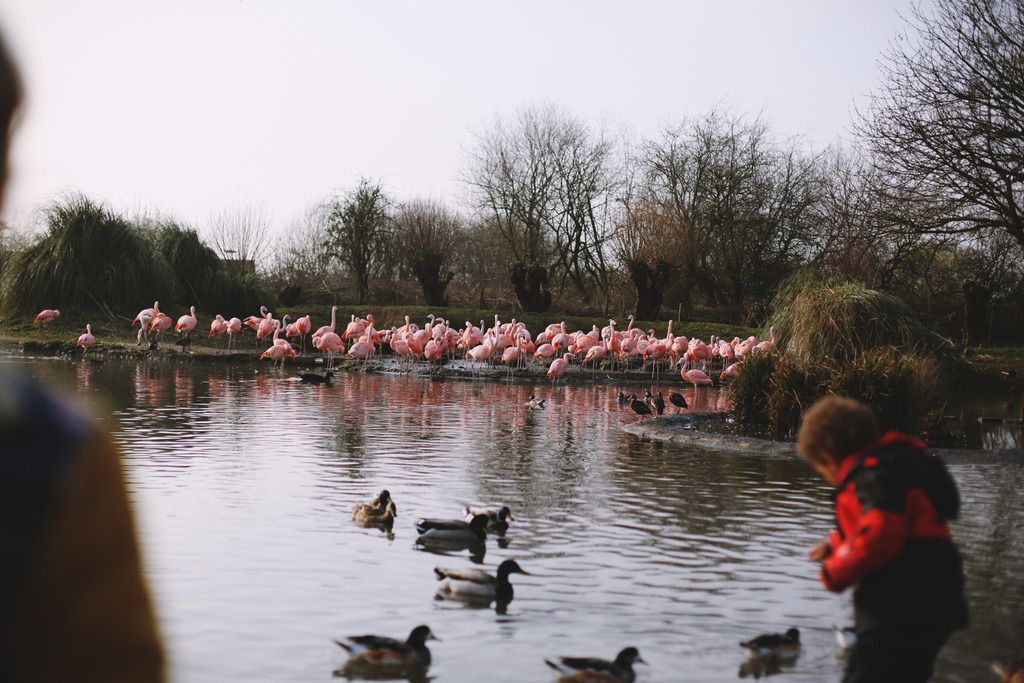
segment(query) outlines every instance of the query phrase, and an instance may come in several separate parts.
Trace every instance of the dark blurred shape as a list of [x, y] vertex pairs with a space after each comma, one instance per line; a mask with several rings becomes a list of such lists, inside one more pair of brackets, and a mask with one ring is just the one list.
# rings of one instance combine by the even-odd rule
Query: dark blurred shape
[[[0, 367], [0, 594], [0, 681], [80, 681], [131, 682], [164, 680], [162, 648], [142, 571], [132, 515], [120, 467], [120, 457], [111, 440], [89, 421], [59, 404], [30, 379], [16, 376], [10, 368]], [[20, 98], [20, 81], [0, 39], [0, 192], [6, 179], [6, 163], [10, 129]]]

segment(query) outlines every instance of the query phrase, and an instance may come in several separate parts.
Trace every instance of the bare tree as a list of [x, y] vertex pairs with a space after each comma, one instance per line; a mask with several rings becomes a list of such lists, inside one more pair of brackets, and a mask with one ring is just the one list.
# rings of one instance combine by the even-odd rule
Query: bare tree
[[1024, 251], [1024, 68], [1024, 4], [1019, 0], [937, 0], [932, 14], [915, 5], [907, 36], [901, 36], [886, 55], [884, 66], [885, 86], [874, 94], [870, 107], [860, 118], [859, 127], [883, 173], [887, 194], [918, 204], [908, 228], [917, 232], [946, 233], [973, 232], [989, 228], [1007, 232]]
[[477, 293], [477, 302], [480, 308], [488, 308], [487, 289], [507, 290], [510, 263], [514, 263], [515, 259], [509, 246], [502, 238], [494, 224], [483, 221], [479, 221], [470, 224], [461, 237], [456, 241], [454, 270], [458, 281]]
[[624, 202], [620, 225], [615, 238], [616, 254], [624, 269], [627, 276], [636, 289], [635, 316], [641, 320], [658, 320], [664, 295], [676, 268], [678, 249], [677, 242], [682, 231], [672, 223], [672, 217], [662, 212], [658, 205], [641, 200], [634, 203], [627, 198]]
[[389, 210], [391, 202], [380, 184], [363, 178], [356, 187], [345, 195], [329, 199], [322, 208], [324, 225], [332, 243], [333, 254], [348, 269], [355, 279], [358, 303], [365, 304], [369, 299], [369, 280], [385, 260], [391, 239]]
[[661, 139], [647, 142], [641, 162], [646, 170], [645, 204], [654, 204], [677, 230], [677, 266], [682, 277], [682, 304], [689, 309], [695, 288], [701, 288], [710, 301], [741, 306], [768, 298], [777, 281], [805, 257], [812, 241], [811, 208], [814, 204], [817, 167], [813, 157], [805, 153], [797, 141], [777, 142], [760, 120], [749, 121], [712, 112], [702, 118], [667, 129]]
[[423, 200], [415, 200], [401, 205], [394, 218], [394, 226], [396, 241], [404, 263], [419, 282], [428, 306], [447, 306], [448, 302], [445, 291], [455, 275], [453, 268], [453, 253], [456, 240], [462, 232], [462, 225], [458, 216], [441, 204]]
[[602, 133], [594, 134], [586, 125], [551, 106], [527, 108], [519, 112], [511, 122], [500, 121], [480, 137], [466, 176], [476, 207], [486, 222], [493, 224], [514, 253], [515, 261], [511, 269], [511, 278], [521, 304], [525, 310], [544, 311], [550, 304], [549, 280], [568, 281], [588, 300], [595, 286], [606, 289], [609, 275], [608, 246], [612, 225], [609, 211], [617, 180], [612, 164], [614, 147]]
[[215, 214], [211, 217], [208, 232], [211, 244], [222, 259], [230, 263], [236, 263], [239, 270], [253, 270], [262, 265], [263, 259], [269, 252], [271, 245], [269, 222], [261, 208], [249, 206]]

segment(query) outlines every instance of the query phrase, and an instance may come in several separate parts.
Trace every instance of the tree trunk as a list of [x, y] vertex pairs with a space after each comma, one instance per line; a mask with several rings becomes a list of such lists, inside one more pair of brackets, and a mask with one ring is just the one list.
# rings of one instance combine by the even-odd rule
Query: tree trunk
[[628, 265], [629, 276], [637, 290], [637, 298], [635, 310], [635, 315], [638, 320], [658, 320], [665, 288], [668, 282], [670, 272], [670, 268], [667, 262], [660, 260], [655, 263], [653, 268], [646, 261], [635, 261]]
[[529, 312], [545, 312], [550, 309], [552, 298], [551, 292], [547, 289], [548, 279], [548, 269], [535, 263], [528, 267], [520, 261], [514, 265], [510, 273], [510, 277], [522, 310]]
[[449, 271], [443, 278], [437, 270], [433, 270], [422, 273], [417, 273], [416, 276], [420, 283], [426, 305], [432, 307], [448, 307], [448, 300], [445, 294], [446, 288], [454, 277], [454, 273]]

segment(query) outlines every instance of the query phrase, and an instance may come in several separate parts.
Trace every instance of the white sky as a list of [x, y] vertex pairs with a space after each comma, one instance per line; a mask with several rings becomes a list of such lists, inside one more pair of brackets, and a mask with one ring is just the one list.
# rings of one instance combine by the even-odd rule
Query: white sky
[[572, 114], [641, 136], [656, 134], [665, 123], [704, 113], [716, 105], [764, 117], [780, 135], [803, 135], [819, 149], [846, 135], [854, 104], [878, 83], [877, 59], [909, 12], [909, 0], [847, 0], [569, 1], [177, 0], [0, 0], [0, 26], [21, 70], [28, 97], [15, 138], [4, 216], [13, 225], [26, 225], [36, 208], [62, 191], [79, 190], [122, 211], [159, 210], [202, 228], [213, 213], [249, 205], [261, 207], [277, 230], [300, 218], [308, 205], [364, 175], [381, 179], [397, 198], [424, 196], [459, 201], [464, 191], [458, 179], [476, 130], [526, 104], [555, 103]]

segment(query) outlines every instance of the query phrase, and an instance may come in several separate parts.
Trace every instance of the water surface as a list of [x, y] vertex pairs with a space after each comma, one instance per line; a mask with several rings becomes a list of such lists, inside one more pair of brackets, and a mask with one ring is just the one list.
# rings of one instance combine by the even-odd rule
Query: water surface
[[[63, 386], [105, 422], [124, 449], [130, 490], [138, 513], [145, 556], [176, 681], [329, 680], [346, 658], [330, 639], [364, 632], [400, 636], [424, 622], [444, 641], [432, 645], [434, 680], [445, 683], [553, 681], [542, 659], [560, 655], [612, 656], [625, 645], [636, 645], [651, 666], [638, 668], [640, 682], [736, 680], [744, 657], [736, 642], [765, 631], [800, 627], [806, 647], [795, 665], [772, 680], [837, 681], [843, 664], [837, 659], [831, 625], [850, 621], [848, 597], [826, 593], [804, 553], [831, 528], [829, 489], [796, 458], [718, 455], [635, 439], [618, 428], [636, 416], [617, 405], [615, 385], [558, 386], [460, 381], [438, 382], [406, 377], [345, 373], [331, 386], [308, 386], [263, 368], [111, 361], [103, 364], [14, 358], [25, 371]], [[952, 468], [963, 492], [965, 515], [953, 530], [967, 559], [974, 624], [945, 648], [935, 681], [985, 681], [990, 661], [1018, 656], [1024, 623], [1024, 512], [1019, 502], [1024, 476], [1021, 465], [957, 464]], [[463, 551], [439, 554], [416, 547], [413, 522], [417, 516], [457, 516], [462, 503], [496, 501], [510, 505], [516, 517], [504, 548], [491, 539], [482, 558]], [[513, 577], [515, 598], [504, 613], [436, 600], [433, 567], [495, 566], [510, 557], [533, 575]], [[393, 538], [350, 522], [352, 504], [388, 487], [400, 510]], [[695, 398], [692, 387], [683, 392], [699, 410], [724, 406], [724, 397], [706, 388]], [[528, 411], [522, 406], [531, 392], [548, 399], [545, 411]]]

